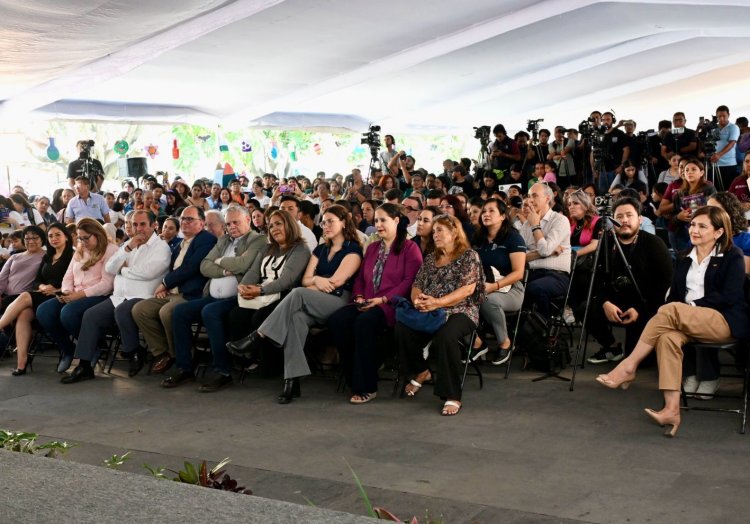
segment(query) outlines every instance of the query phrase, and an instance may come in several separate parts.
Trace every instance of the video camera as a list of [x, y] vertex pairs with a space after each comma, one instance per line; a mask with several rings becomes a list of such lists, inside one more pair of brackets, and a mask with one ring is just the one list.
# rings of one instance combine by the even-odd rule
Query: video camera
[[81, 148], [80, 155], [79, 153], [80, 158], [88, 158], [90, 155], [91, 148], [95, 145], [95, 141], [91, 140], [85, 140], [79, 142]]
[[361, 145], [368, 145], [371, 155], [373, 159], [377, 159], [379, 150], [381, 146], [379, 135], [381, 128], [380, 126], [370, 125], [368, 133], [363, 133], [363, 137], [361, 139]]
[[611, 193], [607, 193], [604, 195], [595, 197], [595, 201], [594, 203], [597, 208], [598, 214], [603, 217], [606, 216], [612, 218], [614, 197]]
[[531, 133], [538, 133], [538, 132], [540, 128], [540, 121], [541, 123], [545, 120], [541, 118], [539, 119], [531, 119], [527, 120], [527, 126], [526, 130]]
[[480, 126], [478, 127], [473, 127], [475, 133], [474, 138], [480, 140], [482, 147], [486, 147], [489, 143], [490, 136], [491, 132], [491, 126]]
[[717, 115], [712, 115], [710, 120], [709, 120], [702, 116], [699, 119], [699, 123], [696, 129], [696, 133], [701, 146], [701, 150], [705, 155], [710, 156], [714, 154], [717, 149], [716, 145], [720, 138], [719, 134], [720, 132]]

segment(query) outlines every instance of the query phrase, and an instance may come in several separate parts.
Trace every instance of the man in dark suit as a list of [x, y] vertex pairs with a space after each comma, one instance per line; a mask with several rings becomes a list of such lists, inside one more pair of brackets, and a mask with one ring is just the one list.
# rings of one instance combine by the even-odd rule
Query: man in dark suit
[[173, 309], [181, 303], [201, 298], [203, 289], [208, 279], [200, 273], [200, 264], [217, 242], [216, 237], [204, 230], [205, 222], [204, 209], [193, 206], [189, 206], [184, 209], [180, 218], [181, 228], [184, 238], [179, 249], [172, 254], [170, 269], [154, 293], [154, 298], [143, 300], [133, 307], [132, 314], [134, 320], [142, 332], [150, 350], [155, 358], [151, 371], [155, 373], [162, 373], [171, 367], [174, 362], [175, 351], [174, 347], [172, 321]]

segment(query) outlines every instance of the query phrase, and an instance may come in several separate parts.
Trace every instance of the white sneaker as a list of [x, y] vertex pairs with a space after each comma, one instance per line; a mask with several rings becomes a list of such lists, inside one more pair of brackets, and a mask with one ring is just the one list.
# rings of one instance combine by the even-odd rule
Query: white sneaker
[[718, 380], [713, 380], [711, 381], [701, 381], [699, 386], [696, 392], [696, 398], [703, 400], [713, 400], [713, 394], [718, 390], [719, 382]]
[[576, 323], [576, 320], [571, 307], [567, 305], [563, 313], [563, 320], [564, 320], [566, 324], [571, 325]]
[[688, 376], [685, 380], [683, 384], [683, 388], [685, 393], [692, 394], [696, 393], [700, 384], [695, 375], [691, 375], [693, 376]]

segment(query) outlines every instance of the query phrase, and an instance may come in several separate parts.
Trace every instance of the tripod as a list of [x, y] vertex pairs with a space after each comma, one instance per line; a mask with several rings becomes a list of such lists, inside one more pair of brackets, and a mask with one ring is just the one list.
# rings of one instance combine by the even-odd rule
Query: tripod
[[[612, 227], [621, 225], [608, 214], [603, 212], [602, 218], [605, 222], [599, 237], [599, 242], [594, 255], [594, 268], [587, 293], [585, 310], [583, 318], [581, 332], [573, 361], [573, 370], [569, 390], [573, 391], [575, 383], [577, 365], [582, 348], [583, 354], [581, 361], [581, 368], [584, 369], [588, 339], [587, 321], [592, 301], [594, 287], [597, 277], [601, 272], [602, 282], [606, 282], [611, 278], [610, 241], [614, 244], [616, 251], [624, 265], [631, 283], [634, 287], [642, 304], [646, 304], [643, 295], [633, 275], [631, 266], [626, 258], [619, 240]], [[603, 260], [600, 265], [602, 250], [604, 254]]]
[[706, 172], [705, 176], [708, 181], [712, 182], [718, 191], [724, 191], [723, 182], [720, 171], [717, 164], [711, 161], [710, 157], [713, 153], [709, 156], [708, 151], [706, 154], [709, 158], [707, 163]]

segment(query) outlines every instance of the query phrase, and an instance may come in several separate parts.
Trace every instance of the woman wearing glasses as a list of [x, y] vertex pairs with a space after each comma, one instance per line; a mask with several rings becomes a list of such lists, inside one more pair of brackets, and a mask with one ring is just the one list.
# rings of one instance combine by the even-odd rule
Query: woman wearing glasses
[[92, 218], [81, 218], [76, 225], [77, 237], [77, 249], [65, 274], [56, 300], [49, 300], [42, 303], [37, 310], [37, 318], [41, 326], [57, 345], [61, 352], [61, 359], [57, 370], [61, 373], [70, 368], [75, 348], [70, 337], [77, 337], [80, 330], [83, 313], [89, 308], [104, 300], [113, 290], [114, 275], [104, 272], [104, 264], [118, 249], [116, 245], [108, 242], [106, 233], [102, 225]]
[[[46, 236], [43, 230], [37, 226], [27, 226], [23, 231], [23, 239], [26, 250], [22, 253], [11, 255], [0, 272], [0, 311], [3, 311], [3, 315], [0, 319], [0, 329], [9, 328], [23, 308], [19, 306], [22, 302], [31, 304], [28, 291], [34, 288], [34, 282], [40, 265], [45, 253], [43, 249], [46, 241]], [[27, 333], [23, 328], [17, 333], [18, 345], [18, 366], [11, 372], [15, 377], [26, 373], [26, 356], [31, 330], [29, 321], [29, 328]], [[23, 296], [23, 300], [18, 299]]]
[[293, 289], [281, 302], [259, 328], [243, 339], [232, 344], [229, 351], [240, 354], [257, 353], [265, 340], [284, 350], [284, 389], [277, 401], [283, 405], [300, 396], [299, 378], [311, 374], [304, 351], [305, 341], [311, 325], [325, 323], [329, 316], [342, 307], [349, 303], [354, 279], [362, 261], [362, 249], [355, 226], [346, 208], [333, 204], [324, 214], [321, 223], [326, 241], [315, 248], [309, 261], [301, 282], [302, 287]]

